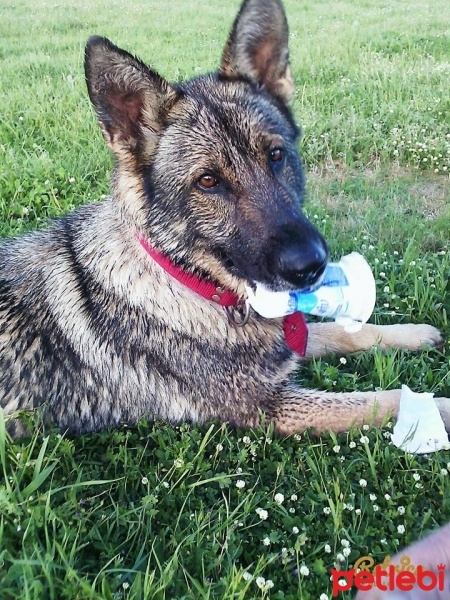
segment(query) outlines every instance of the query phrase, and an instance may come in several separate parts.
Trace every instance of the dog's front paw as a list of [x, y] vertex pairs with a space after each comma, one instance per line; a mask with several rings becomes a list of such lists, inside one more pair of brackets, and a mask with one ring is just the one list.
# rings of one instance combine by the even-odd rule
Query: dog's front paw
[[413, 342], [413, 349], [419, 349], [425, 346], [432, 346], [434, 347], [442, 345], [443, 341], [443, 337], [440, 331], [436, 328], [430, 325], [424, 324], [419, 324], [417, 325], [411, 325], [414, 329], [413, 334], [415, 336], [415, 340]]
[[426, 346], [441, 346], [444, 340], [440, 331], [431, 325], [412, 325], [415, 329], [415, 334], [417, 337], [417, 349]]
[[423, 324], [401, 324], [391, 326], [388, 337], [383, 334], [383, 343], [388, 347], [394, 347], [415, 351], [427, 346], [439, 346], [444, 342], [440, 331], [431, 325]]

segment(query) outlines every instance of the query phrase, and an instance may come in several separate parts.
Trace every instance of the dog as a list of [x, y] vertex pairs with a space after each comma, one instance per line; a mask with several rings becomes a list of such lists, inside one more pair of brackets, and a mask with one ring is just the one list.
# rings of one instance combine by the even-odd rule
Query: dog
[[[364, 325], [359, 333], [350, 334], [334, 323], [306, 323], [301, 313], [285, 319], [264, 319], [245, 305], [246, 288], [258, 282], [275, 291], [307, 288], [319, 280], [327, 262], [328, 250], [323, 237], [303, 213], [304, 176], [296, 145], [300, 133], [288, 105], [295, 90], [289, 62], [287, 19], [280, 0], [244, 0], [224, 48], [219, 71], [173, 85], [135, 57], [101, 37], [91, 37], [86, 46], [85, 69], [88, 92], [105, 139], [116, 160], [109, 198], [81, 207], [42, 230], [4, 241], [0, 247], [0, 401], [12, 436], [24, 435], [26, 428], [16, 412], [40, 408], [43, 420], [75, 435], [136, 423], [141, 417], [172, 422], [218, 420], [242, 427], [255, 427], [263, 418], [282, 434], [305, 431], [343, 430], [369, 422], [379, 422], [389, 413], [396, 414], [401, 391], [333, 393], [298, 388], [291, 378], [300, 361], [330, 353], [344, 354], [373, 347], [415, 349], [440, 343], [440, 333], [429, 325]], [[437, 399], [446, 424], [450, 427], [450, 400]]]

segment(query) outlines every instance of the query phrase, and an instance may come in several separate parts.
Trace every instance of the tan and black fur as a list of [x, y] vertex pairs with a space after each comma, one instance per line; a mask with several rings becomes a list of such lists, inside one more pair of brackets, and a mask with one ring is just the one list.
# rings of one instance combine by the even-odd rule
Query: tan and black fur
[[[301, 163], [296, 150], [298, 131], [288, 106], [294, 87], [289, 64], [287, 23], [280, 0], [245, 0], [225, 47], [219, 71], [181, 84], [170, 84], [137, 59], [102, 38], [91, 38], [86, 49], [86, 81], [106, 142], [117, 159], [109, 199], [84, 206], [41, 231], [5, 241], [0, 245], [0, 404], [6, 415], [41, 406], [46, 420], [77, 434], [135, 422], [144, 415], [173, 422], [218, 419], [242, 426], [256, 426], [263, 412], [279, 432], [288, 433], [308, 428], [341, 430], [395, 413], [400, 391], [337, 394], [301, 389], [289, 380], [300, 359], [286, 346], [281, 319], [266, 320], [252, 311], [247, 325], [239, 327], [224, 308], [184, 287], [153, 261], [136, 239], [139, 234], [186, 272], [195, 274], [245, 297], [245, 287], [259, 281], [276, 290], [300, 288], [315, 282], [325, 267], [328, 252], [324, 240], [302, 213], [304, 186]], [[310, 324], [306, 359], [333, 351], [343, 354], [376, 346], [414, 349], [440, 341], [440, 333], [429, 325], [364, 326], [359, 334], [348, 334], [334, 324]], [[442, 398], [438, 403], [449, 427], [450, 402]], [[9, 420], [14, 434], [22, 433], [19, 420]]]

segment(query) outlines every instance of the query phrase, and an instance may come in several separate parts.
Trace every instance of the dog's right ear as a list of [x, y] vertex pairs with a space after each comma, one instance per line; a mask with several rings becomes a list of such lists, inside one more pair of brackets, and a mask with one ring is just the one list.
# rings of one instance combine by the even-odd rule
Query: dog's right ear
[[294, 93], [294, 84], [289, 63], [288, 40], [289, 36], [287, 20], [281, 0], [244, 0], [224, 49], [219, 73], [222, 77], [230, 79], [246, 78], [264, 86], [270, 93], [285, 103], [290, 101]]
[[133, 152], [140, 140], [145, 141], [145, 152], [150, 155], [157, 143], [159, 133], [164, 126], [166, 114], [178, 99], [178, 92], [166, 81], [142, 62], [127, 52], [118, 48], [106, 38], [96, 36], [89, 39], [85, 53], [85, 75], [90, 98], [95, 108], [106, 142], [117, 156], [124, 150]]

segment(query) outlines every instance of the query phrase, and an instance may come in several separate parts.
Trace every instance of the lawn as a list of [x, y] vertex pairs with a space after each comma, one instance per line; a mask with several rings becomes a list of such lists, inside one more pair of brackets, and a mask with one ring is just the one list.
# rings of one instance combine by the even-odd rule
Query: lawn
[[[330, 568], [349, 568], [360, 556], [371, 555], [377, 562], [450, 519], [450, 451], [424, 456], [408, 455], [389, 444], [393, 424], [316, 438], [307, 434], [281, 438], [268, 427], [242, 432], [217, 424], [201, 427], [140, 423], [139, 427], [70, 439], [55, 432], [45, 438], [36, 420], [33, 438], [14, 442], [8, 438], [0, 417], [0, 598], [21, 600], [156, 599], [331, 599]], [[450, 337], [449, 241], [450, 101], [450, 6], [447, 0], [380, 2], [376, 0], [285, 0], [290, 26], [291, 60], [297, 87], [292, 109], [304, 132], [300, 148], [309, 172], [307, 213], [327, 237], [334, 259], [353, 249], [367, 256], [377, 279], [377, 304], [373, 319], [377, 323], [429, 322]], [[184, 79], [215, 68], [239, 2], [133, 0], [126, 2], [17, 0], [0, 4], [0, 235], [7, 236], [45, 225], [48, 219], [107, 194], [112, 160], [103, 142], [85, 91], [82, 54], [87, 37], [96, 32], [139, 55], [170, 80]], [[335, 356], [303, 366], [296, 377], [303, 384], [329, 390], [371, 390], [408, 384], [412, 389], [450, 397], [450, 343], [416, 354], [372, 351], [349, 357]]]

